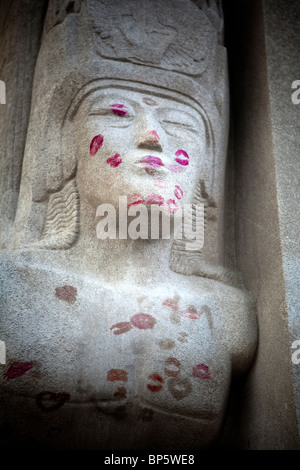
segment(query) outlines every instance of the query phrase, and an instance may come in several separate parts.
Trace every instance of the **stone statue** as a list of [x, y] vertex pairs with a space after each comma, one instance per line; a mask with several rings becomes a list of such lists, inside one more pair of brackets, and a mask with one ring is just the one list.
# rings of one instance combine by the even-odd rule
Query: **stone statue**
[[[228, 126], [228, 93], [226, 53], [222, 43], [222, 14], [219, 2], [179, 0], [74, 1], [50, 1], [35, 73], [30, 121], [27, 136], [19, 201], [11, 249], [1, 253], [1, 267], [3, 274], [0, 332], [6, 347], [7, 365], [1, 383], [3, 421], [7, 427], [7, 446], [24, 444], [43, 448], [108, 449], [203, 449], [214, 445], [220, 435], [228, 403], [232, 378], [246, 373], [251, 365], [256, 345], [256, 322], [251, 300], [240, 284], [237, 274], [224, 266], [224, 187]], [[176, 213], [185, 204], [204, 207], [205, 221], [204, 244], [196, 249], [187, 250], [186, 239], [177, 239], [172, 230], [169, 239], [145, 237], [136, 239], [120, 235], [120, 222], [116, 227], [116, 238], [97, 237], [98, 207], [109, 203], [119, 216], [121, 196], [131, 210], [146, 207], [149, 214], [154, 206], [173, 221]], [[128, 225], [134, 215], [128, 211]]]

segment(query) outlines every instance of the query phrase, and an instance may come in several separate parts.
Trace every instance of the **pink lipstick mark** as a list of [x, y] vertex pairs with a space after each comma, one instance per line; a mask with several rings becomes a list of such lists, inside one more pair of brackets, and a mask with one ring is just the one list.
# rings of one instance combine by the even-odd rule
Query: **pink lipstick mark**
[[198, 313], [194, 308], [190, 308], [186, 310], [181, 312], [181, 315], [188, 318], [193, 319], [199, 319], [201, 317], [201, 313]]
[[128, 208], [132, 206], [140, 204], [145, 202], [145, 201], [142, 195], [138, 193], [133, 193], [127, 197], [127, 204]]
[[193, 374], [192, 372], [193, 377], [203, 379], [211, 379], [211, 376], [210, 371], [208, 366], [203, 364], [197, 364], [193, 369]]
[[[186, 151], [185, 151], [181, 149], [177, 151], [176, 150], [175, 154], [177, 158], [176, 157], [175, 160], [176, 162], [183, 166], [187, 166], [189, 163], [189, 156]], [[178, 158], [178, 157], [182, 155], [185, 158]]]
[[148, 139], [154, 142], [159, 142], [160, 140], [160, 139], [156, 130], [150, 130], [152, 131], [147, 131], [147, 133]]
[[167, 167], [171, 172], [175, 173], [179, 173], [183, 171], [183, 168], [181, 166], [175, 165], [168, 165]]
[[157, 168], [161, 166], [164, 166], [164, 164], [160, 158], [149, 155], [144, 157], [140, 160], [144, 168]]
[[181, 199], [183, 195], [183, 191], [179, 185], [175, 185], [175, 187], [174, 194], [176, 198], [180, 200]]
[[163, 189], [168, 189], [168, 185], [166, 184], [162, 184], [165, 183], [164, 179], [162, 178], [158, 178], [154, 184], [154, 186], [156, 186]]
[[173, 214], [178, 210], [178, 205], [174, 200], [170, 199], [166, 202], [166, 203], [168, 211]]
[[165, 299], [162, 304], [163, 305], [173, 309], [178, 310], [179, 308], [178, 301], [177, 299], [173, 299], [167, 298], [169, 299]]
[[164, 198], [162, 196], [154, 194], [152, 194], [146, 197], [145, 203], [151, 205], [158, 205], [160, 206], [164, 204]]
[[104, 138], [103, 135], [99, 134], [100, 135], [96, 135], [92, 140], [90, 146], [90, 154], [91, 156], [95, 156], [101, 146], [102, 146]]
[[117, 167], [122, 163], [122, 159], [120, 155], [117, 153], [113, 156], [108, 158], [106, 161], [111, 167]]
[[156, 319], [152, 316], [149, 314], [140, 313], [131, 317], [131, 322], [133, 326], [139, 329], [152, 329], [156, 323]]
[[114, 330], [113, 333], [113, 334], [118, 335], [123, 334], [129, 331], [133, 328], [132, 324], [129, 322], [119, 322], [121, 323], [114, 324], [110, 329], [110, 330]]
[[4, 375], [4, 379], [8, 381], [22, 376], [23, 375], [33, 367], [33, 366], [32, 362], [23, 362], [19, 361], [21, 362], [16, 362], [12, 363], [8, 370]]
[[159, 392], [163, 388], [162, 384], [164, 381], [162, 377], [158, 374], [154, 373], [150, 375], [149, 374], [148, 379], [153, 381], [154, 382], [160, 382], [156, 385], [150, 384], [147, 384], [147, 388], [152, 392]]
[[109, 107], [113, 113], [120, 116], [124, 116], [124, 115], [128, 114], [128, 108], [123, 104], [116, 103], [109, 106]]
[[154, 106], [158, 104], [157, 103], [154, 99], [146, 97], [143, 97], [143, 102], [150, 106]]
[[127, 382], [128, 380], [128, 374], [125, 370], [119, 369], [112, 369], [107, 372], [107, 380], [112, 382], [115, 381], [122, 381]]

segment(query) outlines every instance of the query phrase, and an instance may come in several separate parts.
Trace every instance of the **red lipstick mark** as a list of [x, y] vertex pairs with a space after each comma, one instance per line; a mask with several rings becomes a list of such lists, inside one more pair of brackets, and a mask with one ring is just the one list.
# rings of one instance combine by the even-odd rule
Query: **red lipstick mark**
[[175, 185], [175, 187], [174, 194], [176, 198], [180, 200], [181, 199], [183, 195], [183, 191], [179, 185]]
[[134, 327], [138, 328], [139, 329], [149, 329], [153, 328], [156, 323], [156, 319], [152, 316], [149, 314], [140, 313], [131, 317], [131, 321]]
[[150, 106], [154, 106], [158, 104], [157, 103], [154, 99], [146, 97], [143, 97], [143, 102]]
[[133, 193], [127, 197], [127, 203], [128, 207], [140, 204], [140, 203], [144, 203], [145, 201], [142, 195], [138, 193]]
[[55, 295], [61, 300], [67, 301], [69, 303], [74, 304], [76, 300], [77, 294], [77, 289], [74, 287], [67, 285], [64, 286], [55, 288]]
[[4, 379], [9, 380], [11, 380], [22, 376], [23, 375], [33, 367], [33, 364], [30, 362], [13, 362], [4, 376]]
[[158, 205], [160, 206], [164, 204], [164, 199], [163, 197], [159, 195], [152, 194], [146, 197], [145, 203], [148, 204]]
[[46, 413], [54, 411], [60, 408], [64, 405], [66, 401], [70, 400], [70, 394], [64, 392], [60, 393], [56, 393], [47, 391], [46, 391], [39, 393], [36, 397], [36, 403], [38, 407], [41, 411]]
[[163, 305], [171, 308], [177, 310], [179, 309], [178, 302], [178, 300], [177, 299], [173, 299], [167, 298], [169, 299], [165, 299], [162, 304]]
[[192, 372], [193, 377], [203, 379], [211, 379], [210, 371], [208, 366], [203, 364], [197, 364], [193, 369], [193, 374]]
[[175, 165], [168, 165], [167, 167], [171, 172], [175, 173], [179, 173], [183, 171], [183, 168], [181, 166]]
[[151, 384], [147, 384], [147, 388], [152, 392], [158, 392], [164, 387], [161, 385], [164, 381], [163, 378], [158, 374], [154, 373], [152, 374], [147, 378], [155, 382], [159, 382], [159, 384], [155, 385]]
[[122, 159], [120, 155], [117, 153], [113, 156], [108, 158], [106, 161], [111, 167], [117, 167], [122, 163]]
[[178, 210], [178, 204], [174, 201], [176, 200], [169, 199], [166, 203], [168, 211], [173, 214]]
[[[180, 372], [180, 367], [181, 365], [179, 360], [173, 357], [169, 357], [165, 362], [165, 365], [168, 367], [165, 367], [164, 371], [167, 376], [170, 377], [176, 377]], [[179, 370], [175, 370], [169, 367], [175, 367]]]
[[122, 116], [128, 114], [128, 109], [125, 105], [116, 103], [109, 106], [112, 112], [117, 115]]
[[199, 319], [201, 317], [201, 313], [199, 313], [192, 307], [186, 310], [181, 312], [181, 315], [188, 318], [193, 319]]
[[140, 160], [143, 165], [143, 167], [148, 168], [157, 168], [161, 166], [164, 166], [164, 164], [160, 158], [149, 155], [144, 157]]
[[132, 328], [132, 324], [129, 322], [122, 322], [115, 324], [109, 329], [112, 330], [116, 330], [112, 332], [114, 333], [112, 334], [119, 335], [125, 333], [131, 330]]
[[[179, 149], [181, 150], [176, 151], [175, 154], [177, 158], [176, 157], [175, 160], [176, 162], [183, 166], [187, 166], [189, 163], [189, 156], [186, 151]], [[178, 157], [182, 155], [185, 158], [178, 158]]]
[[117, 369], [112, 369], [107, 372], [107, 380], [112, 382], [115, 381], [122, 381], [127, 382], [128, 378], [128, 374], [125, 370]]
[[103, 135], [99, 134], [100, 135], [96, 135], [92, 140], [90, 146], [90, 154], [91, 156], [95, 156], [101, 146], [102, 146], [104, 138]]

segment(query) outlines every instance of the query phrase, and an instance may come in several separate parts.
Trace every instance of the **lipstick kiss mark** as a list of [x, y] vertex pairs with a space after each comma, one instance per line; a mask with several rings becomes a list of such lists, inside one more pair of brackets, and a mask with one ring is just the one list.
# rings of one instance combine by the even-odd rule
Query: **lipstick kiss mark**
[[15, 362], [11, 364], [8, 370], [4, 375], [4, 379], [8, 381], [22, 376], [23, 375], [33, 367], [33, 366], [32, 362], [24, 362], [18, 361], [20, 362]]
[[199, 319], [201, 317], [201, 313], [198, 313], [195, 308], [191, 307], [190, 308], [186, 310], [181, 312], [181, 315], [188, 318], [193, 319]]
[[170, 213], [174, 214], [178, 209], [178, 204], [174, 201], [176, 200], [170, 199], [166, 202], [166, 204], [167, 208]]
[[[168, 357], [170, 358], [166, 359], [165, 364], [166, 366], [164, 370], [165, 374], [169, 377], [176, 377], [180, 372], [180, 367], [181, 365], [179, 360], [173, 357]], [[173, 367], [177, 368], [177, 370], [175, 369], [174, 371]]]
[[114, 393], [114, 397], [120, 400], [122, 399], [126, 399], [127, 393], [126, 388], [124, 387], [118, 387], [117, 391]]
[[120, 155], [117, 153], [113, 156], [108, 158], [106, 161], [111, 167], [117, 167], [122, 163], [122, 159]]
[[138, 193], [133, 193], [127, 197], [127, 202], [128, 208], [132, 206], [137, 205], [141, 203], [144, 203], [145, 201], [142, 195]]
[[[181, 149], [175, 152], [176, 159], [175, 157], [175, 160], [176, 162], [183, 166], [187, 166], [189, 163], [189, 156], [186, 151], [185, 151]], [[185, 158], [178, 158], [182, 155]]]
[[162, 377], [158, 374], [154, 373], [150, 375], [149, 375], [148, 379], [154, 381], [152, 382], [157, 382], [159, 383], [155, 385], [151, 384], [147, 384], [147, 388], [152, 392], [159, 392], [163, 388], [162, 384], [164, 381]]
[[178, 301], [177, 299], [167, 298], [169, 299], [165, 299], [162, 304], [163, 305], [173, 309], [178, 310], [179, 308]]
[[112, 369], [107, 372], [107, 380], [112, 382], [115, 381], [122, 381], [127, 382], [128, 380], [128, 374], [125, 370], [119, 369]]
[[174, 194], [176, 198], [180, 200], [181, 199], [183, 195], [183, 191], [179, 185], [175, 185], [175, 187]]
[[131, 317], [131, 322], [133, 326], [139, 329], [149, 329], [153, 328], [156, 323], [156, 319], [152, 316], [149, 314], [140, 313]]
[[154, 194], [150, 194], [152, 195], [147, 196], [145, 202], [147, 204], [159, 205], [160, 206], [164, 204], [164, 198], [162, 196]]
[[113, 113], [120, 116], [124, 116], [124, 115], [128, 114], [128, 108], [123, 104], [116, 103], [109, 106], [109, 107]]
[[71, 394], [62, 392], [63, 393], [58, 393], [46, 391], [39, 393], [36, 397], [36, 403], [38, 407], [41, 411], [46, 413], [54, 411], [60, 408], [64, 405], [66, 401], [70, 400], [70, 395]]
[[167, 167], [171, 172], [175, 173], [179, 173], [183, 171], [183, 168], [181, 166], [175, 165], [168, 165]]
[[193, 374], [192, 372], [193, 377], [203, 379], [211, 379], [211, 376], [210, 371], [208, 366], [204, 364], [197, 364], [193, 369]]
[[69, 303], [74, 304], [76, 300], [77, 294], [77, 289], [74, 287], [67, 285], [63, 285], [65, 286], [55, 288], [55, 295], [61, 300], [67, 301]]
[[115, 324], [109, 329], [112, 330], [116, 330], [112, 332], [114, 333], [112, 334], [119, 335], [125, 333], [129, 331], [133, 328], [132, 324], [129, 322], [122, 322]]
[[141, 159], [141, 162], [144, 168], [159, 168], [160, 166], [164, 166], [164, 164], [160, 158], [149, 155], [147, 155]]
[[90, 154], [91, 156], [95, 156], [101, 146], [102, 146], [104, 138], [103, 135], [99, 134], [100, 135], [96, 135], [92, 140], [90, 146]]

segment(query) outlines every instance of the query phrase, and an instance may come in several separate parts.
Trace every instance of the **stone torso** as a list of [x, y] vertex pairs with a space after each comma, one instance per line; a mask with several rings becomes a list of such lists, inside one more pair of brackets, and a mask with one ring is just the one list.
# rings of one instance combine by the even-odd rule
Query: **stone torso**
[[[31, 411], [30, 423], [24, 416], [24, 433], [38, 443], [39, 434], [50, 435], [48, 445], [81, 448], [164, 448], [178, 445], [178, 438], [184, 448], [200, 448], [209, 446], [218, 435], [224, 415], [232, 373], [244, 372], [251, 361], [255, 345], [255, 320], [245, 294], [239, 290], [214, 281], [180, 275], [170, 272], [170, 279], [159, 285], [120, 283], [116, 285], [93, 278], [54, 268], [49, 276], [49, 267], [42, 263], [31, 267], [21, 262], [12, 263], [3, 257], [2, 273], [1, 336], [7, 347], [7, 363], [1, 375], [2, 391], [6, 406], [6, 419], [9, 423], [9, 413], [24, 400]], [[82, 430], [68, 443], [68, 419], [72, 422], [75, 414]]]

